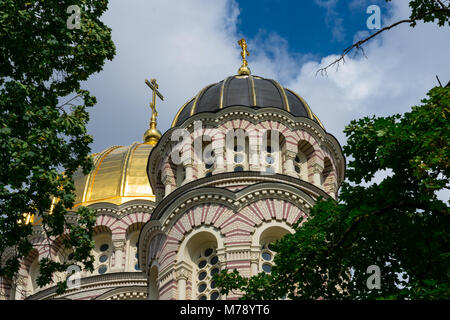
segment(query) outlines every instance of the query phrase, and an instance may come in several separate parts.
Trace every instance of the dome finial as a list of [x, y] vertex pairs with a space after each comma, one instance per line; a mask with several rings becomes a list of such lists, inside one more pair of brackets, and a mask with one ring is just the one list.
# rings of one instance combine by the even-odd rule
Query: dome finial
[[243, 58], [243, 63], [241, 67], [240, 67], [238, 71], [238, 75], [250, 75], [250, 70], [248, 67], [248, 63], [246, 57], [246, 56], [250, 56], [250, 54], [247, 48], [246, 40], [243, 38], [238, 41], [238, 43], [242, 49], [241, 54], [242, 60]]
[[150, 82], [145, 78], [145, 82], [150, 88], [153, 92], [152, 98], [152, 102], [150, 103], [150, 107], [152, 110], [152, 114], [150, 122], [150, 127], [144, 134], [144, 143], [152, 145], [156, 145], [162, 135], [157, 128], [157, 123], [156, 119], [158, 114], [156, 110], [156, 94], [163, 102], [164, 98], [158, 90], [158, 85], [156, 79], [152, 78]]

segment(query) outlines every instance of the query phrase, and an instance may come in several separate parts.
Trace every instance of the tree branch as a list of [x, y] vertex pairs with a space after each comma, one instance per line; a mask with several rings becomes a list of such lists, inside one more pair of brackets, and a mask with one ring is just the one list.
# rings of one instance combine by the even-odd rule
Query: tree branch
[[404, 19], [406, 20], [401, 20], [395, 23], [381, 29], [376, 32], [368, 37], [353, 44], [349, 47], [343, 50], [343, 52], [340, 57], [325, 67], [320, 69], [316, 71], [316, 76], [319, 72], [322, 74], [327, 73], [327, 69], [331, 67], [336, 64], [338, 64], [338, 66], [341, 61], [345, 63], [345, 56], [353, 50], [353, 49], [362, 50], [363, 50], [360, 46], [367, 42], [381, 33], [399, 25], [403, 23], [413, 23], [411, 22], [418, 20], [416, 19]]
[[340, 62], [345, 63], [345, 56], [350, 53], [353, 49], [362, 50], [363, 54], [365, 54], [361, 46], [370, 40], [378, 35], [399, 25], [405, 23], [412, 23], [420, 20], [429, 15], [433, 13], [439, 12], [443, 12], [450, 15], [450, 9], [444, 5], [441, 1], [437, 0], [443, 8], [436, 7], [429, 12], [427, 12], [414, 18], [406, 19], [398, 21], [390, 25], [379, 30], [373, 34], [368, 37], [353, 44], [349, 47], [343, 50], [341, 56], [325, 67], [321, 68], [316, 71], [316, 76], [320, 72], [322, 75], [327, 73], [327, 69], [337, 64], [337, 68]]

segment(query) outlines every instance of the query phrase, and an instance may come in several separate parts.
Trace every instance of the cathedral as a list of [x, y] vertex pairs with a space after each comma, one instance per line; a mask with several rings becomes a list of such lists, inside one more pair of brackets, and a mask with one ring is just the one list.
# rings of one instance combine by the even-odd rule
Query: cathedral
[[[155, 79], [145, 82], [153, 90], [152, 115], [149, 128], [144, 134], [143, 141], [127, 146], [113, 146], [93, 155], [95, 167], [85, 176], [80, 170], [74, 177], [76, 192], [76, 206], [86, 206], [95, 210], [97, 218], [94, 233], [95, 272], [80, 271], [77, 284], [68, 288], [64, 294], [57, 294], [54, 284], [40, 289], [36, 283], [39, 272], [39, 260], [49, 254], [48, 246], [39, 246], [44, 240], [39, 224], [34, 226], [31, 242], [36, 246], [22, 263], [17, 281], [11, 282], [0, 278], [0, 299], [20, 299], [123, 300], [127, 299], [172, 300], [230, 300], [239, 298], [238, 294], [221, 295], [211, 276], [223, 269], [236, 270], [247, 277], [263, 272], [271, 273], [274, 254], [271, 243], [293, 231], [292, 224], [307, 220], [309, 210], [319, 197], [336, 199], [339, 187], [344, 178], [345, 161], [340, 144], [325, 128], [304, 99], [297, 93], [282, 86], [276, 81], [251, 74], [246, 57], [249, 53], [244, 39], [240, 43], [243, 63], [236, 74], [205, 87], [185, 103], [173, 117], [171, 128], [163, 134], [157, 130], [156, 99], [163, 99]], [[55, 249], [54, 259], [72, 258], [60, 256], [66, 254]]]

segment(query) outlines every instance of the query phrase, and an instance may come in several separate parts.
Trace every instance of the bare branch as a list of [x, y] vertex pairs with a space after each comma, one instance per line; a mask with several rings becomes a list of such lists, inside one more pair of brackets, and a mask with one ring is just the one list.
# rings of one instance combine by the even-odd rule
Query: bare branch
[[340, 61], [341, 62], [345, 63], [345, 56], [350, 53], [353, 49], [362, 50], [362, 53], [363, 51], [365, 58], [366, 56], [363, 50], [362, 45], [367, 42], [381, 33], [390, 29], [397, 26], [397, 25], [405, 23], [411, 23], [420, 18], [415, 18], [417, 19], [409, 19], [401, 20], [388, 26], [381, 29], [376, 32], [368, 37], [355, 43], [349, 47], [343, 50], [343, 52], [340, 57], [325, 67], [321, 68], [320, 69], [316, 71], [316, 75], [320, 72], [321, 74], [325, 73], [326, 75], [326, 70], [331, 67], [335, 65], [339, 66]]
[[401, 24], [406, 23], [414, 23], [420, 20], [433, 13], [443, 12], [448, 15], [450, 14], [450, 8], [444, 4], [441, 0], [436, 0], [440, 7], [438, 5], [429, 11], [421, 15], [417, 16], [413, 18], [401, 20], [379, 30], [373, 34], [353, 44], [342, 52], [341, 56], [326, 66], [316, 71], [316, 76], [318, 72], [319, 73], [327, 75], [327, 69], [335, 65], [338, 67], [341, 62], [343, 63], [345, 62], [344, 57], [348, 54], [354, 49], [361, 50], [361, 46], [373, 38], [377, 36], [383, 32], [391, 29]]
[[69, 100], [63, 104], [59, 106], [56, 107], [56, 108], [61, 110], [64, 111], [62, 108], [66, 105], [70, 105], [73, 106], [73, 104], [70, 104], [71, 101], [76, 99], [80, 97], [82, 95], [80, 94], [77, 95]]

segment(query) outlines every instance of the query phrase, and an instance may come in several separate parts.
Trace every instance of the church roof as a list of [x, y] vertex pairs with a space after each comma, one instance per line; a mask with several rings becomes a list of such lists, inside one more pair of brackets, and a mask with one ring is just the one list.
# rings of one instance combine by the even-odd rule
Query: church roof
[[88, 175], [84, 175], [80, 169], [74, 174], [75, 192], [76, 194], [75, 207], [82, 205], [89, 205], [98, 202], [107, 202], [119, 205], [130, 200], [140, 199], [154, 201], [156, 200], [154, 195], [146, 174], [145, 175], [148, 157], [153, 146], [149, 144], [136, 142], [130, 146], [113, 146], [99, 153], [93, 154], [94, 160], [94, 167]]
[[222, 81], [207, 86], [203, 89], [192, 99], [185, 103], [176, 115], [172, 123], [172, 127], [179, 126], [188, 118], [196, 114], [204, 112], [215, 112], [227, 107], [238, 105], [255, 108], [273, 107], [283, 109], [298, 117], [306, 117], [316, 122], [323, 127], [320, 121], [310, 108], [303, 98], [293, 91], [282, 87], [277, 81], [256, 76], [248, 75], [235, 75], [227, 78]]

